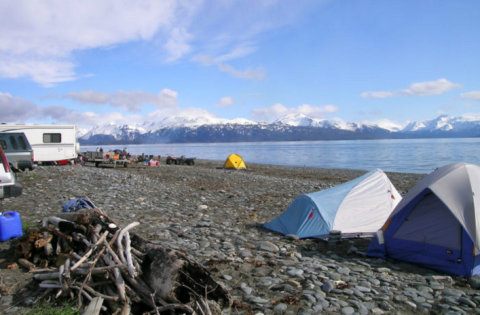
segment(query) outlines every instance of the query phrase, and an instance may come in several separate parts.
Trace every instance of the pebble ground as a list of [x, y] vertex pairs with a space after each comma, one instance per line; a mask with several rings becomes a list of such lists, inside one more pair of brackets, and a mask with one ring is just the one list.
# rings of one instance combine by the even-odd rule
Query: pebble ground
[[[61, 212], [62, 205], [71, 198], [89, 198], [94, 204], [123, 226], [135, 221], [142, 223], [132, 231], [154, 243], [184, 251], [192, 258], [206, 266], [217, 280], [225, 284], [235, 300], [234, 306], [226, 314], [464, 314], [480, 313], [480, 292], [471, 288], [465, 278], [449, 276], [408, 264], [365, 257], [370, 239], [344, 240], [336, 245], [313, 239], [300, 240], [271, 232], [261, 226], [282, 213], [296, 196], [333, 187], [362, 175], [364, 171], [275, 166], [249, 163], [247, 171], [232, 171], [217, 169], [223, 162], [198, 160], [194, 166], [164, 165], [149, 167], [142, 164], [127, 167], [59, 166], [40, 166], [36, 170], [20, 174], [18, 178], [24, 187], [24, 193], [19, 197], [0, 200], [0, 211], [18, 211], [21, 215], [22, 224], [38, 224], [42, 218]], [[4, 267], [13, 260], [12, 252], [15, 239], [0, 244], [1, 291], [0, 314], [23, 314], [35, 300], [34, 294], [28, 295], [32, 285], [31, 275], [22, 270], [9, 270]], [[426, 174], [386, 173], [402, 196]]]

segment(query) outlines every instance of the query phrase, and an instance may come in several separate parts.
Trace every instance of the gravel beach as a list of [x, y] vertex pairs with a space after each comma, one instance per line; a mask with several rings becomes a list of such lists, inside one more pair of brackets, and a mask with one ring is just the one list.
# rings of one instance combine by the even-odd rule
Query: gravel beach
[[[275, 218], [285, 210], [296, 196], [333, 187], [363, 175], [365, 171], [276, 166], [272, 165], [249, 164], [247, 170], [235, 171], [215, 169], [223, 165], [221, 161], [197, 160], [195, 166], [167, 165], [149, 167], [140, 164], [127, 167], [59, 166], [40, 166], [36, 170], [19, 174], [18, 178], [25, 189], [20, 197], [0, 200], [0, 212], [19, 211], [22, 222], [38, 223], [42, 218], [61, 212], [62, 206], [68, 199], [88, 197], [94, 204], [123, 226], [136, 221], [142, 224], [131, 231], [154, 243], [184, 251], [191, 258], [205, 265], [216, 279], [228, 288], [235, 302], [227, 314], [444, 314], [480, 313], [480, 291], [472, 289], [466, 279], [441, 274], [405, 263], [369, 258], [365, 256], [370, 239], [353, 239], [334, 244], [314, 239], [297, 240], [263, 229], [263, 224]], [[1, 289], [0, 313], [13, 314], [25, 313], [34, 299], [31, 293], [31, 275], [27, 271], [6, 269], [7, 264], [14, 261], [12, 248], [15, 239], [0, 244]], [[427, 174], [386, 173], [401, 195], [405, 193]]]

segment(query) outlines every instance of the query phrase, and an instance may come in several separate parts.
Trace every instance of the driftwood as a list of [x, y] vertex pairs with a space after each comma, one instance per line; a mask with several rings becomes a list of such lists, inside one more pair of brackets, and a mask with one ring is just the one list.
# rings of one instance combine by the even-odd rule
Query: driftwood
[[[203, 266], [197, 262], [190, 259], [182, 252], [152, 244], [140, 237], [134, 237], [132, 243], [134, 247], [147, 254], [147, 260], [143, 265], [148, 285], [155, 290], [155, 296], [172, 304], [185, 304], [199, 311], [195, 302], [199, 301], [199, 296], [203, 298], [207, 295], [210, 306], [216, 310], [216, 313], [221, 312], [221, 309], [230, 307], [233, 301], [230, 295], [224, 286], [214, 280]], [[214, 300], [216, 303], [210, 303]]]
[[[233, 299], [223, 285], [215, 281], [203, 265], [189, 258], [182, 252], [153, 244], [137, 235], [131, 233], [140, 223], [134, 222], [122, 228], [117, 223], [97, 209], [84, 209], [76, 213], [63, 213], [55, 217], [44, 218], [42, 228], [28, 230], [25, 236], [19, 238], [15, 250], [18, 264], [35, 273], [34, 279], [39, 282], [39, 287], [48, 290], [45, 295], [52, 294], [55, 298], [77, 295], [79, 310], [91, 301], [104, 301], [103, 305], [98, 303], [96, 309], [101, 305], [102, 310], [110, 314], [159, 314], [163, 312], [196, 315], [220, 315], [223, 309], [231, 307]], [[40, 263], [43, 269], [37, 269], [33, 261]], [[48, 266], [58, 266], [58, 268], [44, 268]]]

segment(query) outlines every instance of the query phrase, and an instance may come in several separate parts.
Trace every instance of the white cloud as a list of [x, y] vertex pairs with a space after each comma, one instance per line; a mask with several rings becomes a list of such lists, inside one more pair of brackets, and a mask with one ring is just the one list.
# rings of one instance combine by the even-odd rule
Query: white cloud
[[68, 109], [64, 106], [60, 105], [41, 107], [31, 102], [20, 97], [14, 97], [8, 93], [4, 93], [0, 92], [0, 111], [2, 114], [0, 122], [11, 123], [28, 123], [67, 124], [72, 124], [90, 128], [98, 124], [104, 123], [106, 121], [131, 121], [133, 117], [125, 116], [116, 112], [112, 113], [98, 114], [87, 112], [81, 113], [75, 110]]
[[479, 120], [480, 118], [480, 113], [467, 113], [460, 116], [461, 117], [466, 120], [472, 121]]
[[26, 56], [10, 56], [7, 54], [2, 54], [0, 51], [0, 77], [10, 78], [15, 79], [25, 77], [30, 78], [35, 82], [45, 87], [51, 87], [57, 83], [71, 81], [77, 79], [78, 76], [74, 73], [75, 64], [67, 60], [57, 60], [50, 58], [33, 58]]
[[202, 64], [202, 65], [209, 66], [216, 65], [221, 72], [225, 72], [237, 78], [255, 80], [260, 81], [266, 78], [266, 72], [263, 67], [259, 67], [255, 69], [249, 67], [242, 71], [236, 69], [232, 66], [228, 64], [215, 60], [213, 60], [210, 56], [206, 55], [196, 55], [193, 60]]
[[390, 92], [386, 91], [372, 92], [365, 92], [361, 93], [361, 97], [366, 98], [386, 98], [390, 97], [411, 96], [419, 96], [438, 95], [443, 94], [452, 90], [463, 87], [461, 84], [453, 83], [445, 79], [439, 79], [436, 81], [430, 81], [424, 82], [412, 83], [409, 88], [404, 89]]
[[361, 92], [361, 97], [366, 98], [387, 98], [396, 96], [394, 92], [363, 92], [362, 94]]
[[338, 111], [338, 107], [337, 107], [333, 105], [326, 105], [319, 107], [313, 106], [306, 104], [304, 104], [300, 106], [295, 110], [299, 112], [297, 113], [303, 114], [309, 117], [314, 118], [324, 118], [326, 113], [333, 113]]
[[[151, 112], [145, 115], [132, 114], [128, 115], [118, 112], [111, 112], [98, 114], [91, 112], [80, 112], [76, 110], [70, 109], [62, 105], [58, 105], [42, 107], [20, 97], [15, 97], [8, 93], [4, 93], [0, 92], [0, 111], [1, 115], [0, 122], [11, 123], [30, 123], [53, 124], [71, 124], [76, 125], [83, 130], [90, 129], [96, 125], [102, 124], [106, 122], [111, 122], [122, 125], [127, 124], [129, 125], [140, 124], [146, 121], [155, 121], [170, 117], [183, 117], [187, 119], [193, 119], [201, 116], [209, 118], [217, 118], [216, 114], [200, 108], [189, 108], [181, 109], [175, 106], [177, 93], [168, 89], [164, 89], [158, 94], [147, 93], [125, 92], [124, 96], [120, 91], [111, 96], [121, 100], [122, 96], [127, 103], [144, 102], [148, 100], [156, 104], [158, 109]], [[109, 93], [98, 93], [90, 91], [69, 93], [71, 98], [76, 97], [76, 100], [83, 103], [91, 103], [95, 101], [99, 104], [108, 98], [101, 99]]]
[[31, 102], [20, 97], [14, 97], [8, 93], [4, 93], [0, 92], [0, 112], [1, 114], [0, 123], [24, 122], [38, 114], [41, 108]]
[[314, 118], [324, 118], [326, 113], [333, 113], [338, 111], [338, 107], [332, 105], [328, 105], [317, 107], [306, 104], [304, 104], [296, 108], [289, 108], [277, 103], [267, 108], [263, 108], [253, 109], [250, 114], [253, 119], [261, 121], [272, 121], [278, 118], [286, 115], [295, 114], [303, 114], [309, 117]]
[[86, 91], [78, 92], [71, 92], [66, 94], [62, 96], [62, 98], [67, 99], [71, 99], [78, 102], [83, 103], [103, 104], [107, 104], [111, 101], [112, 97], [109, 93], [103, 92], [97, 92], [90, 90]]
[[146, 0], [139, 2], [124, 0], [107, 0], [101, 1], [91, 0], [73, 1], [51, 0], [42, 1], [34, 0], [18, 0], [14, 1], [0, 1], [0, 11], [2, 15], [0, 22], [1, 33], [0, 38], [0, 76], [10, 78], [29, 77], [34, 81], [44, 86], [51, 86], [57, 83], [73, 80], [79, 76], [75, 74], [75, 64], [72, 60], [72, 53], [81, 50], [109, 47], [135, 40], [151, 40], [159, 29], [166, 29], [165, 37], [179, 38], [174, 30], [171, 35], [168, 31], [172, 30], [177, 2], [173, 0]]
[[118, 124], [132, 124], [143, 121], [143, 117], [138, 115], [124, 115], [118, 112], [112, 112], [99, 114], [91, 112], [79, 112], [60, 105], [50, 106], [42, 109], [39, 113], [37, 119], [43, 118], [45, 120], [57, 124], [70, 124], [78, 126], [81, 129], [90, 129], [97, 125], [103, 124], [106, 122], [114, 122]]
[[218, 69], [239, 78], [262, 80], [265, 76], [265, 70], [260, 67], [250, 67], [244, 70], [239, 70], [224, 61], [241, 58], [256, 51], [260, 35], [266, 32], [293, 23], [308, 6], [318, 5], [315, 0], [299, 3], [277, 0], [255, 2], [213, 0], [209, 1], [199, 0], [144, 0], [140, 1], [118, 0], [42, 0], [0, 0], [0, 17], [0, 77], [13, 78], [25, 77], [47, 87], [63, 82], [74, 80], [84, 76], [76, 73], [80, 67], [73, 54], [80, 51], [115, 47], [122, 44], [137, 41], [149, 42], [168, 63], [178, 61], [192, 53], [214, 55]]
[[126, 0], [111, 0], [99, 1], [91, 0], [73, 1], [51, 0], [42, 1], [34, 0], [18, 0], [14, 2], [8, 1], [0, 1], [0, 12], [9, 12], [3, 15], [0, 23], [2, 31], [2, 40], [0, 44], [0, 51], [9, 52], [16, 55], [31, 54], [42, 56], [53, 56], [68, 57], [72, 51], [108, 46], [133, 40], [147, 40], [152, 38], [161, 26], [170, 26], [176, 3], [172, 0], [159, 1], [153, 0], [146, 0], [139, 3]]
[[472, 92], [468, 92], [460, 94], [460, 98], [465, 99], [473, 100], [476, 101], [480, 101], [480, 91], [470, 91]]
[[178, 93], [169, 89], [163, 89], [158, 94], [142, 91], [128, 91], [130, 92], [121, 91], [111, 94], [104, 92], [96, 92], [91, 90], [79, 92], [71, 92], [62, 96], [62, 98], [69, 99], [82, 103], [104, 104], [123, 109], [130, 112], [138, 112], [144, 104], [149, 104], [159, 109], [164, 108], [175, 107], [179, 104], [177, 99]]
[[215, 105], [215, 107], [227, 108], [235, 104], [235, 100], [232, 97], [228, 96], [229, 97], [224, 97], [219, 100]]
[[160, 93], [156, 94], [151, 93], [143, 91], [133, 91], [129, 92], [119, 91], [115, 93], [112, 97], [113, 99], [111, 105], [115, 107], [121, 108], [131, 112], [136, 112], [140, 110], [140, 107], [146, 104], [150, 104], [157, 108], [161, 108], [176, 107], [178, 103], [177, 97], [178, 93], [174, 91], [167, 89], [163, 89]]
[[223, 62], [225, 61], [237, 59], [251, 54], [255, 52], [256, 51], [256, 47], [251, 43], [242, 43], [242, 44], [235, 47], [232, 50], [225, 54], [221, 55], [215, 59], [219, 62]]
[[171, 35], [165, 44], [164, 47], [167, 52], [166, 62], [172, 62], [177, 60], [191, 51], [191, 47], [187, 42], [192, 39], [192, 35], [188, 34], [186, 30], [182, 28], [175, 28], [171, 31]]
[[459, 88], [464, 87], [460, 84], [453, 83], [445, 79], [438, 79], [437, 81], [433, 81], [416, 83], [411, 84], [409, 88], [402, 90], [401, 93], [408, 96], [420, 96], [435, 95], [439, 95], [450, 91]]

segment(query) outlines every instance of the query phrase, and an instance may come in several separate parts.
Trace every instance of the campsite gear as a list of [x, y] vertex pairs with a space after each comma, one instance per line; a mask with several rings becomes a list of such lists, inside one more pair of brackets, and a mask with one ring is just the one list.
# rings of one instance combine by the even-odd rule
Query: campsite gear
[[173, 164], [178, 165], [194, 165], [195, 163], [196, 157], [191, 157], [187, 158], [183, 155], [179, 157], [167, 156], [166, 160], [166, 164], [169, 165]]
[[373, 257], [389, 258], [412, 263], [453, 275], [461, 275], [467, 278], [480, 273], [480, 232], [479, 216], [480, 212], [480, 166], [463, 163], [457, 163], [444, 166], [432, 172], [423, 179], [408, 192], [394, 210], [382, 227], [372, 239], [366, 255]]
[[313, 237], [326, 239], [332, 230], [340, 230], [343, 237], [363, 237], [373, 235], [384, 222], [400, 200], [402, 198], [386, 175], [380, 168], [353, 180], [332, 188], [308, 194], [298, 196], [291, 204], [286, 211], [270, 222], [264, 225], [265, 228], [284, 234], [294, 234], [301, 238]]
[[78, 198], [80, 199], [74, 199], [70, 200], [62, 205], [62, 211], [65, 212], [71, 212], [86, 208], [95, 209], [95, 207], [91, 201], [87, 199], [83, 198]]
[[22, 228], [21, 225], [21, 221], [19, 212], [12, 212], [8, 211], [1, 214], [0, 219], [0, 241], [7, 241], [10, 239], [19, 237], [23, 236]]
[[243, 159], [240, 155], [236, 154], [231, 154], [226, 160], [224, 163], [223, 168], [226, 169], [246, 169], [246, 165]]
[[159, 166], [159, 161], [151, 160], [150, 160], [148, 165], [151, 166]]

